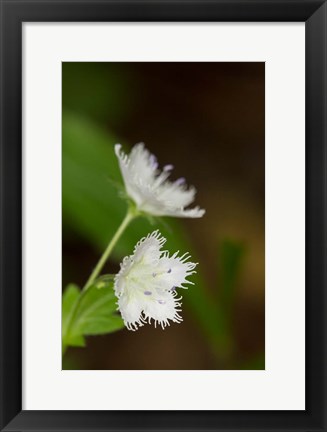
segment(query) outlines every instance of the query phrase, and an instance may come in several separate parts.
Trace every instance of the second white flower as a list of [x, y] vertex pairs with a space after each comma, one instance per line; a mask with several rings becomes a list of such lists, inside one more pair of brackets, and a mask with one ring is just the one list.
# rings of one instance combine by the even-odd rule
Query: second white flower
[[202, 217], [206, 211], [198, 207], [190, 208], [186, 208], [195, 200], [196, 188], [187, 186], [184, 178], [180, 178], [173, 182], [168, 180], [173, 168], [173, 165], [166, 165], [161, 172], [158, 167], [158, 163], [155, 156], [146, 149], [143, 142], [134, 146], [129, 155], [125, 154], [122, 150], [120, 144], [116, 144], [115, 149], [116, 154], [119, 160], [120, 167], [128, 196], [133, 200], [139, 211], [155, 216], [166, 216], [196, 218]]

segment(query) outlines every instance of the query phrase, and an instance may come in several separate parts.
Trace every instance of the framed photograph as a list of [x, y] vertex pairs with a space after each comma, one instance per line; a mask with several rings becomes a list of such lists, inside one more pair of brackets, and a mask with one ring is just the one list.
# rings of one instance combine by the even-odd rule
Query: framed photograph
[[221, 1], [163, 1], [1, 0], [1, 336], [0, 340], [1, 388], [0, 431], [139, 431], [286, 431], [326, 431], [326, 135], [326, 48], [327, 8], [325, 0]]

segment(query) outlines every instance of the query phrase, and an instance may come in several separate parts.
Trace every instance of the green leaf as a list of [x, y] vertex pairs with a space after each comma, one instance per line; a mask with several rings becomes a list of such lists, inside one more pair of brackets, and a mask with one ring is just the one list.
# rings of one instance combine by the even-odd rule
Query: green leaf
[[69, 284], [65, 290], [63, 294], [62, 305], [62, 334], [65, 335], [67, 331], [68, 324], [71, 318], [74, 306], [76, 303], [80, 293], [80, 291], [77, 285], [73, 284]]
[[117, 299], [114, 292], [113, 283], [112, 279], [107, 280], [102, 277], [101, 281], [90, 287], [85, 291], [81, 295], [78, 307], [76, 311], [74, 322], [71, 332], [72, 334], [95, 335], [110, 333], [124, 328], [124, 324], [122, 319], [117, 313]]
[[69, 285], [64, 294], [63, 299], [63, 346], [85, 346], [84, 336], [107, 334], [124, 328], [124, 324], [122, 319], [117, 313], [116, 297], [114, 293], [112, 277], [103, 277], [86, 290], [81, 291], [74, 285]]
[[67, 339], [68, 343], [65, 345], [69, 345], [75, 347], [84, 347], [86, 346], [84, 337], [81, 335], [78, 335], [74, 336], [70, 336], [68, 340]]
[[88, 323], [96, 318], [105, 318], [116, 312], [117, 307], [116, 302], [117, 300], [114, 293], [112, 285], [104, 288], [99, 288], [92, 286], [86, 290], [86, 292], [82, 294], [78, 309], [77, 309], [75, 317], [74, 330], [78, 333], [85, 334], [85, 328], [88, 328]]
[[99, 335], [104, 334], [111, 333], [124, 328], [124, 323], [120, 316], [116, 315], [107, 316], [89, 317], [85, 318], [80, 324], [80, 330], [86, 335]]

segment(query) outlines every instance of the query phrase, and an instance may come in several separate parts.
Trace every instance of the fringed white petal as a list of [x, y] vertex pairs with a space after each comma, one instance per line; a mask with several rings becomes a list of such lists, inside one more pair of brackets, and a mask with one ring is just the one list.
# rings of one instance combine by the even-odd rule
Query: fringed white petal
[[143, 263], [152, 263], [155, 261], [159, 260], [161, 254], [160, 250], [167, 240], [159, 233], [158, 229], [147, 236], [141, 239], [136, 245], [134, 249], [134, 255], [133, 259], [137, 262], [143, 261]]
[[176, 323], [179, 323], [183, 321], [182, 317], [179, 315], [180, 309], [182, 303], [180, 301], [183, 297], [177, 298], [177, 292], [170, 291], [164, 294], [160, 295], [160, 298], [152, 299], [152, 301], [146, 304], [143, 312], [144, 314], [144, 321], [150, 323], [153, 319], [155, 327], [158, 325], [163, 329], [170, 324], [169, 320], [170, 320]]

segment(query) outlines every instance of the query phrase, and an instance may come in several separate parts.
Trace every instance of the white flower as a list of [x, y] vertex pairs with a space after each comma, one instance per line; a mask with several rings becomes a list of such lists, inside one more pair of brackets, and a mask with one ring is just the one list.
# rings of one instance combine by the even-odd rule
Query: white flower
[[121, 145], [116, 143], [115, 151], [118, 158], [127, 193], [134, 202], [139, 210], [154, 216], [168, 216], [198, 218], [203, 216], [206, 211], [197, 207], [190, 209], [184, 209], [194, 201], [196, 190], [194, 187], [187, 188], [184, 177], [172, 182], [167, 180], [173, 168], [173, 165], [166, 165], [161, 172], [158, 168], [158, 164], [155, 156], [153, 155], [145, 148], [143, 142], [134, 146], [128, 156], [121, 149]]
[[189, 258], [188, 253], [178, 258], [178, 251], [170, 257], [168, 251], [160, 250], [166, 241], [157, 230], [138, 242], [134, 249], [133, 255], [124, 258], [119, 272], [115, 277], [114, 287], [115, 293], [118, 298], [118, 306], [125, 324], [129, 330], [135, 330], [147, 322], [151, 323], [151, 318], [164, 329], [169, 324], [169, 319], [179, 324], [182, 320], [180, 315], [181, 297], [177, 298], [176, 288], [188, 288], [182, 285], [186, 283], [193, 284], [185, 278], [194, 273], [195, 263], [186, 262]]

